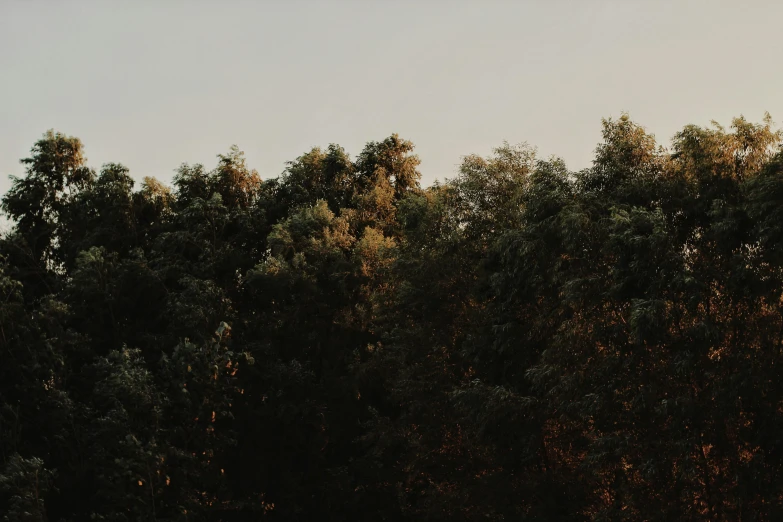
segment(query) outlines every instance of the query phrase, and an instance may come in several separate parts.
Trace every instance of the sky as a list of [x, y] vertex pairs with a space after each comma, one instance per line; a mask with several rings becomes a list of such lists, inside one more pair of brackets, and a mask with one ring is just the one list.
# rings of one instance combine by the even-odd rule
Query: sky
[[311, 148], [337, 142], [354, 157], [366, 143], [397, 133], [415, 143], [425, 186], [455, 175], [462, 156], [473, 153], [487, 155], [504, 141], [536, 145], [541, 156], [560, 155], [573, 171], [588, 167], [600, 137], [601, 119], [628, 113], [664, 144], [687, 123], [707, 125], [714, 119], [727, 126], [739, 114], [758, 122], [768, 110], [779, 128], [783, 118], [783, 40], [780, 36], [783, 1], [645, 0], [394, 1], [390, 0], [108, 1], [0, 0], [0, 194], [9, 188], [8, 176], [25, 173], [19, 161], [48, 128], [81, 138], [91, 167], [114, 161], [126, 165], [137, 180], [150, 175], [167, 182], [182, 162], [215, 167], [218, 155], [236, 143], [246, 154], [248, 164], [266, 178], [280, 175], [286, 164]]

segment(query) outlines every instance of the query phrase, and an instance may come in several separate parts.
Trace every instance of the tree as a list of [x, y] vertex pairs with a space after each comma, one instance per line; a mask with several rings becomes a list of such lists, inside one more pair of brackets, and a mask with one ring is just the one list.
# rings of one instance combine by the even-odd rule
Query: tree
[[353, 160], [339, 145], [311, 149], [289, 163], [281, 177], [261, 180], [236, 146], [218, 156], [215, 168], [182, 164], [170, 187], [148, 177], [138, 186], [123, 165], [108, 163], [94, 176], [78, 140], [51, 131], [36, 143], [1, 207], [14, 226], [0, 241], [0, 513], [10, 520], [306, 520], [467, 521], [778, 520], [783, 514], [779, 485], [783, 477], [780, 352], [783, 341], [783, 220], [783, 138], [767, 116], [759, 125], [737, 117], [730, 128], [686, 126], [665, 150], [645, 129], [625, 116], [604, 120], [592, 167], [573, 173], [559, 158], [540, 159], [531, 146], [502, 144], [489, 157], [465, 156], [456, 177], [422, 190], [413, 145], [396, 135], [368, 143]]

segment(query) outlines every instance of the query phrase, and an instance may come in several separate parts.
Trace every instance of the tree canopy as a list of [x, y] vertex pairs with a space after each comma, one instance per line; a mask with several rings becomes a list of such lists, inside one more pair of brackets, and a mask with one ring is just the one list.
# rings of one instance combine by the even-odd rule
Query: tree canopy
[[261, 178], [237, 147], [217, 156], [216, 166], [181, 165], [170, 186], [148, 177], [138, 187], [128, 169], [118, 163], [89, 168], [81, 140], [49, 130], [35, 143], [0, 207], [13, 226], [0, 239], [0, 513], [8, 522], [321, 520], [326, 521], [774, 521], [783, 519], [783, 140], [768, 115], [760, 124], [737, 118], [730, 127], [686, 125], [665, 148], [625, 114], [605, 121], [591, 167], [574, 173], [558, 158], [541, 158], [532, 146], [502, 144], [488, 157], [467, 154], [454, 177], [424, 189], [413, 144], [396, 135], [369, 143], [353, 158], [339, 145], [311, 149], [288, 163], [282, 176]]

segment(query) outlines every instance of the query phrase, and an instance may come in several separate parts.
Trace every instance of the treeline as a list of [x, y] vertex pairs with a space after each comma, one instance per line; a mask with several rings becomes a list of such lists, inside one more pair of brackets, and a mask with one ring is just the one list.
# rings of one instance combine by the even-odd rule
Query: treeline
[[98, 173], [87, 166], [80, 140], [50, 131], [33, 146], [25, 171], [1, 200], [13, 228], [0, 239], [0, 511], [6, 521], [307, 521], [783, 521], [783, 153], [769, 116], [760, 125], [736, 118], [731, 128], [686, 126], [665, 150], [627, 117], [605, 121], [592, 167], [572, 173], [560, 159], [539, 159], [531, 147], [502, 145], [490, 157], [466, 156], [455, 178], [423, 189], [412, 144], [396, 136], [368, 144], [354, 160], [339, 146], [311, 150], [288, 164], [282, 176], [263, 180], [233, 147], [210, 171], [199, 165], [180, 166], [171, 187], [146, 177], [137, 189], [125, 166], [107, 163]]

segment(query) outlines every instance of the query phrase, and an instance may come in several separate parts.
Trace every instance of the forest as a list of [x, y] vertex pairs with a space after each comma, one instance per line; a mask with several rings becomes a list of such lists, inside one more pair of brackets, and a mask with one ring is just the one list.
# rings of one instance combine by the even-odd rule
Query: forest
[[625, 115], [604, 121], [590, 168], [573, 172], [558, 157], [542, 158], [532, 146], [502, 144], [487, 157], [466, 155], [452, 178], [423, 188], [414, 144], [394, 134], [351, 155], [338, 145], [311, 149], [285, 165], [282, 175], [262, 178], [234, 146], [209, 166], [182, 164], [169, 185], [113, 164], [90, 168], [80, 139], [49, 130], [35, 143], [0, 205], [9, 225], [0, 239], [0, 517], [8, 522], [147, 521], [538, 521], [783, 521], [783, 136], [768, 115], [758, 124], [738, 116], [729, 127], [686, 125], [665, 146]]

